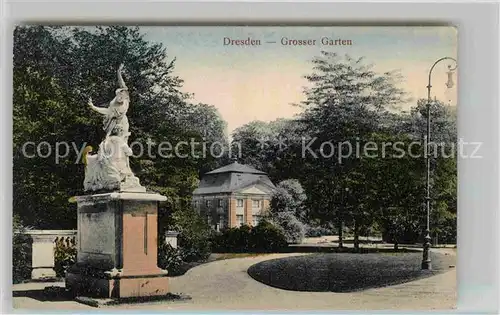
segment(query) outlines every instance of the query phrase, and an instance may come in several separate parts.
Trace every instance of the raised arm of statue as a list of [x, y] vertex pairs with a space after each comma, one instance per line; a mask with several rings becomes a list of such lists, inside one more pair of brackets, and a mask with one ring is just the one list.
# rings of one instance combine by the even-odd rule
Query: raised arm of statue
[[120, 65], [118, 69], [118, 83], [120, 88], [124, 88], [126, 89], [127, 87], [123, 79], [122, 74], [122, 73], [124, 66], [125, 65], [121, 64]]
[[94, 106], [91, 98], [89, 98], [88, 103], [89, 107], [93, 110], [101, 114], [106, 115], [108, 114], [108, 108], [103, 108]]

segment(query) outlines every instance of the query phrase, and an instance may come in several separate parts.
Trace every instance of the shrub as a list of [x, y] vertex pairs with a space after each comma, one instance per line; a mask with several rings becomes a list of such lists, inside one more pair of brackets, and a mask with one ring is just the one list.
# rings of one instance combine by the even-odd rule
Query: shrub
[[302, 187], [298, 181], [293, 179], [280, 182], [272, 196], [270, 203], [270, 217], [272, 222], [283, 231], [286, 238], [289, 243], [301, 243], [306, 234], [306, 227], [303, 222], [305, 220], [306, 214], [304, 203], [307, 198]]
[[171, 245], [163, 242], [159, 247], [158, 252], [158, 266], [162, 269], [168, 270], [169, 273], [175, 274], [179, 272], [181, 267], [184, 263], [183, 258], [183, 254], [181, 249], [172, 247]]
[[278, 252], [287, 247], [286, 239], [282, 231], [266, 220], [261, 220], [257, 226], [251, 227], [244, 225], [238, 228], [230, 228], [213, 237], [213, 250], [216, 252]]
[[272, 215], [272, 220], [283, 232], [288, 243], [296, 244], [301, 243], [305, 236], [306, 230], [306, 226], [302, 222], [297, 219], [293, 213], [289, 212], [279, 212]]
[[247, 252], [252, 249], [251, 246], [250, 233], [251, 229], [248, 225], [244, 225], [238, 228], [235, 227], [226, 229], [217, 235], [213, 239], [213, 250], [219, 252]]
[[31, 237], [23, 234], [27, 229], [22, 225], [20, 218], [16, 215], [14, 215], [13, 222], [13, 233], [12, 238], [13, 250], [12, 255], [13, 253], [13, 264], [12, 268], [13, 276], [13, 283], [18, 283], [26, 279], [29, 279], [31, 275], [31, 264], [30, 266], [31, 258]]
[[276, 189], [271, 199], [270, 204], [270, 209], [272, 213], [285, 212], [289, 212], [293, 213], [295, 217], [302, 221], [305, 221], [307, 216], [307, 211], [305, 206], [305, 202], [307, 198], [306, 194], [299, 181], [295, 179], [289, 179], [283, 181], [278, 184]]
[[377, 222], [373, 222], [371, 225], [365, 226], [361, 226], [359, 229], [359, 235], [362, 235], [368, 237], [374, 237], [381, 236], [381, 233], [379, 225]]
[[454, 215], [450, 217], [443, 219], [439, 223], [438, 227], [433, 228], [431, 232], [431, 236], [434, 241], [440, 244], [455, 244], [457, 241], [457, 225], [456, 216]]
[[208, 258], [211, 252], [211, 241], [213, 232], [206, 222], [192, 209], [186, 209], [182, 211], [178, 211], [174, 213], [174, 230], [179, 231], [178, 240], [178, 247], [182, 250], [182, 254], [184, 261], [188, 262], [204, 260]]
[[75, 240], [74, 238], [67, 238], [61, 237], [63, 238], [56, 239], [56, 244], [54, 253], [55, 265], [54, 269], [58, 277], [64, 277], [67, 269], [76, 262], [76, 256], [77, 252]]
[[317, 226], [308, 226], [306, 229], [306, 236], [309, 237], [319, 237], [332, 234], [330, 233], [332, 232], [328, 229], [323, 227]]
[[403, 216], [395, 217], [389, 217], [384, 220], [382, 227], [382, 238], [384, 242], [389, 243], [394, 243], [395, 248], [400, 244], [413, 244], [418, 242], [423, 241], [423, 234], [421, 233], [422, 229], [417, 225], [417, 223], [405, 220]]
[[278, 252], [287, 247], [288, 245], [286, 238], [282, 231], [270, 222], [266, 220], [261, 220], [258, 225], [251, 230], [251, 248], [256, 252]]

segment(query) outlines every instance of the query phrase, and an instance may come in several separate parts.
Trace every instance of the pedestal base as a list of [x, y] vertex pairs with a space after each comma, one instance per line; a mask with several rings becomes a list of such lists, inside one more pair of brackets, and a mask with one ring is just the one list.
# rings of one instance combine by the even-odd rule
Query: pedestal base
[[84, 296], [96, 298], [118, 298], [165, 296], [168, 292], [168, 278], [166, 273], [143, 275], [111, 275], [100, 270], [79, 270], [73, 268], [66, 275], [66, 288], [75, 296]]
[[37, 267], [33, 269], [31, 273], [31, 279], [36, 280], [56, 279], [56, 273], [53, 268], [49, 267], [43, 268], [45, 267]]
[[432, 268], [431, 262], [430, 260], [428, 261], [422, 261], [421, 265], [421, 269], [426, 270], [431, 270]]
[[77, 262], [66, 272], [66, 287], [76, 295], [98, 298], [117, 298], [162, 296], [168, 294], [168, 282], [167, 273], [157, 266], [157, 228], [158, 202], [167, 199], [159, 194], [137, 193], [125, 193], [121, 192], [81, 196], [75, 198], [78, 204], [78, 219]]

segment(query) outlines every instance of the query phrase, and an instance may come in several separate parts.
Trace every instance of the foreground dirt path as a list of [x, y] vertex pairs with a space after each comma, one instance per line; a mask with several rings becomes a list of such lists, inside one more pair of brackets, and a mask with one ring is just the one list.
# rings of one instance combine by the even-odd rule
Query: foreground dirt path
[[[456, 272], [454, 268], [447, 272], [436, 276], [403, 284], [351, 293], [311, 292], [301, 292], [287, 291], [270, 287], [254, 280], [247, 274], [247, 268], [258, 262], [270, 259], [292, 256], [297, 254], [275, 254], [271, 255], [223, 260], [201, 265], [190, 270], [183, 276], [171, 278], [171, 292], [181, 292], [192, 296], [192, 301], [125, 305], [118, 306], [120, 309], [177, 310], [390, 310], [442, 310], [455, 308], [456, 302]], [[71, 301], [43, 302], [27, 297], [15, 297], [13, 303], [15, 308], [30, 309], [91, 309], [93, 308]], [[41, 289], [48, 285], [65, 285], [62, 283], [28, 283], [14, 286], [14, 291]], [[438, 250], [452, 255], [456, 255], [454, 250]], [[109, 307], [110, 310], [118, 307]]]

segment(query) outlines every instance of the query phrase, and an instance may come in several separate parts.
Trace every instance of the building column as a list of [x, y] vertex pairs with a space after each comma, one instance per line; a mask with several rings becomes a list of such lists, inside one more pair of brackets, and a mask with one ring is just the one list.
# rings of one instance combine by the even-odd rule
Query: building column
[[263, 203], [261, 210], [261, 213], [264, 214], [268, 212], [269, 212], [270, 200], [266, 199], [265, 200], [264, 198]]
[[247, 197], [245, 200], [244, 214], [245, 222], [247, 225], [251, 226], [253, 221], [252, 201], [252, 199]]
[[229, 208], [228, 223], [228, 228], [237, 227], [236, 209], [237, 203], [236, 198], [232, 197], [229, 200], [229, 205], [228, 210]]

